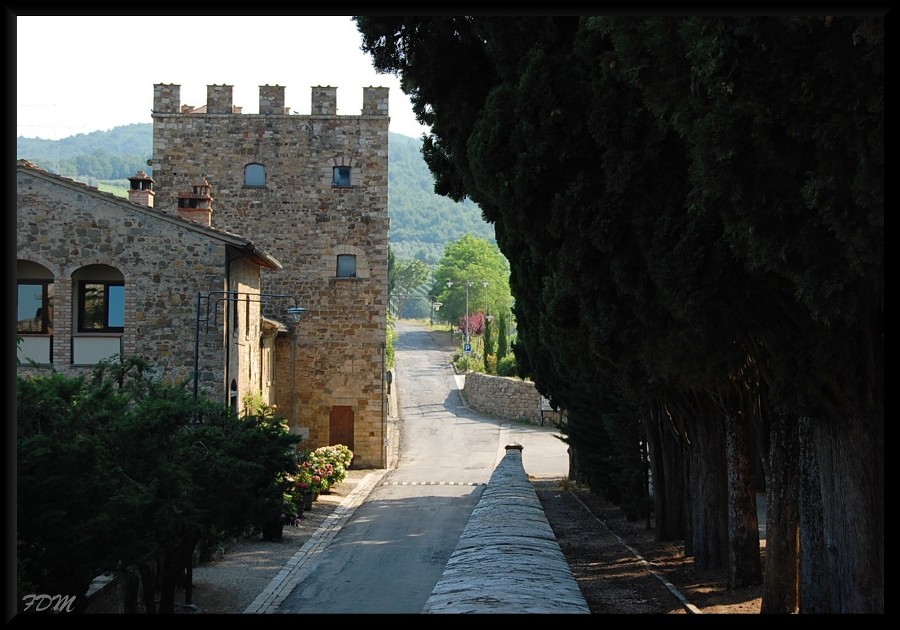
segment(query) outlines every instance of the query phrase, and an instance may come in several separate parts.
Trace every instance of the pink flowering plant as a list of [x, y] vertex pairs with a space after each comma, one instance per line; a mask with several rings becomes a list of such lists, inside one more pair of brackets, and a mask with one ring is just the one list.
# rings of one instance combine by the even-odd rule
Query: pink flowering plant
[[300, 520], [302, 517], [302, 508], [299, 507], [296, 499], [292, 492], [284, 492], [283, 499], [282, 510], [280, 516], [281, 523], [286, 526], [292, 526], [296, 527], [300, 525]]
[[325, 492], [329, 487], [328, 477], [333, 473], [332, 469], [311, 451], [305, 451], [299, 457], [296, 469], [292, 476], [293, 482], [293, 491], [295, 495], [314, 494]]
[[298, 457], [296, 468], [290, 476], [292, 487], [291, 491], [295, 497], [300, 497], [305, 494], [323, 494], [329, 492], [332, 487], [342, 482], [346, 477], [346, 472], [353, 458], [353, 453], [349, 448], [343, 445], [331, 445], [301, 452]]
[[329, 487], [334, 486], [342, 482], [346, 477], [346, 473], [352, 463], [353, 455], [352, 451], [347, 446], [340, 444], [320, 447], [313, 452], [319, 460], [330, 466], [329, 473], [327, 478]]

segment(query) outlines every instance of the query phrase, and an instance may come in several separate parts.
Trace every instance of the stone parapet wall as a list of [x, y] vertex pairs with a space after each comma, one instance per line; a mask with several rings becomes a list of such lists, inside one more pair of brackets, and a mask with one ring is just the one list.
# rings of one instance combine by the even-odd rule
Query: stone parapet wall
[[[525, 421], [540, 425], [542, 421], [542, 397], [533, 382], [511, 377], [494, 376], [476, 372], [471, 372], [466, 374], [463, 396], [472, 409], [482, 414], [504, 419]], [[543, 414], [545, 423], [555, 424], [559, 419], [559, 412], [545, 410]]]
[[581, 592], [544, 512], [539, 499], [522, 465], [522, 445], [508, 445], [505, 456], [498, 465], [462, 533], [459, 541], [422, 611], [427, 614], [589, 614], [590, 610]]

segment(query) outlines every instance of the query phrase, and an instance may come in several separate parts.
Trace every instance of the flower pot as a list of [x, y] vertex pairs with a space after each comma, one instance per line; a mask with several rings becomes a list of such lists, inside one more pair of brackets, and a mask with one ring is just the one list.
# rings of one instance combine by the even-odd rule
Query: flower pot
[[266, 541], [278, 541], [282, 540], [283, 532], [283, 524], [279, 518], [278, 521], [267, 524], [262, 527], [262, 539]]
[[311, 510], [314, 498], [314, 496], [311, 492], [303, 495], [303, 506], [304, 510]]

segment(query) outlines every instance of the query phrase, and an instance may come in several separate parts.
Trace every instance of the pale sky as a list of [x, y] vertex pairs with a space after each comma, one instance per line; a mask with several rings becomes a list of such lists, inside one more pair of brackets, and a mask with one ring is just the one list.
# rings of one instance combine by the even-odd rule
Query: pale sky
[[300, 114], [309, 114], [312, 86], [337, 86], [337, 114], [360, 115], [364, 86], [389, 87], [390, 131], [418, 139], [427, 129], [415, 120], [410, 103], [394, 75], [376, 73], [369, 56], [360, 50], [361, 38], [350, 16], [135, 16], [17, 16], [17, 136], [55, 139], [136, 123], [151, 123], [154, 83], [180, 84], [181, 103], [198, 107], [206, 103], [207, 84], [233, 85], [233, 104], [242, 107], [243, 113], [258, 113], [259, 85], [285, 86], [285, 106]]

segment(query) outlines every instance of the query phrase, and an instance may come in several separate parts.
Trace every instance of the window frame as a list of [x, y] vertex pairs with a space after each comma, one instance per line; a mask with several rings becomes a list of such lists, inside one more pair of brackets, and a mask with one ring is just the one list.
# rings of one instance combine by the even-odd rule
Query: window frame
[[[25, 279], [19, 278], [17, 281], [17, 334], [46, 335], [53, 335], [53, 327], [52, 316], [47, 314], [52, 308], [54, 279]], [[36, 317], [31, 318], [27, 320], [18, 318], [23, 313], [19, 313], [19, 289], [23, 285], [41, 286], [41, 303], [39, 307], [41, 314], [41, 327], [39, 331], [31, 330], [23, 330], [19, 328], [19, 324], [24, 321], [34, 321]]]
[[332, 187], [337, 188], [348, 188], [352, 187], [352, 168], [349, 166], [333, 166]]
[[[112, 280], [99, 280], [83, 279], [78, 281], [77, 305], [78, 311], [78, 333], [124, 333], [125, 313], [125, 295], [124, 291], [125, 285], [124, 281]], [[87, 327], [87, 298], [86, 291], [88, 285], [103, 285], [103, 327]], [[112, 287], [122, 287], [121, 303], [123, 326], [110, 326], [111, 299], [110, 295]]]
[[[338, 254], [336, 261], [336, 278], [357, 278], [357, 255], [353, 254], [348, 254]], [[347, 275], [347, 273], [341, 274], [342, 268], [341, 263], [342, 259], [347, 260], [353, 260], [353, 271]]]
[[[267, 173], [265, 165], [260, 163], [252, 162], [244, 165], [243, 186], [250, 188], [265, 188], [267, 185]], [[248, 176], [252, 172], [255, 176], [257, 173], [261, 174], [261, 183], [250, 183]]]

